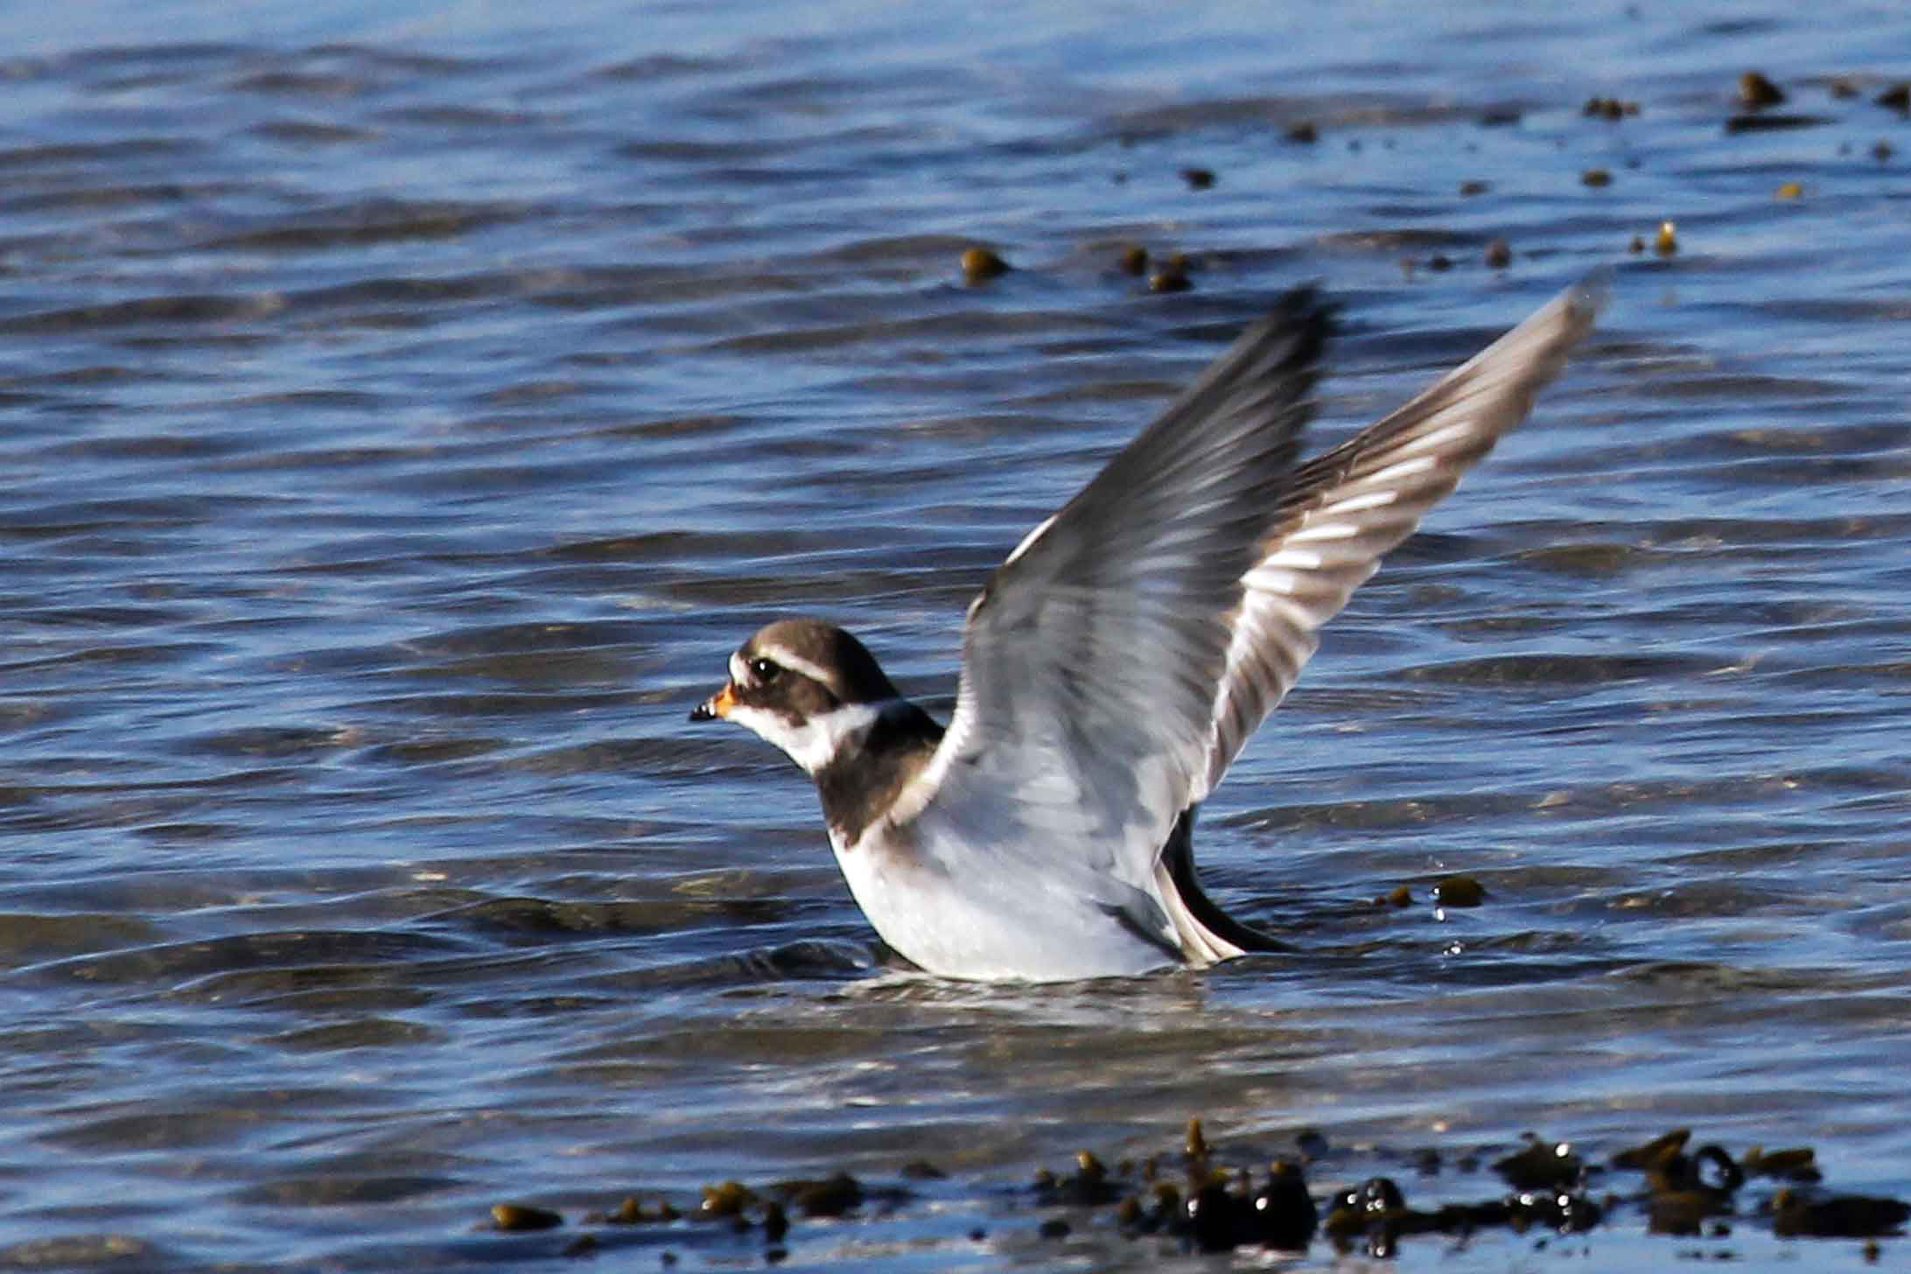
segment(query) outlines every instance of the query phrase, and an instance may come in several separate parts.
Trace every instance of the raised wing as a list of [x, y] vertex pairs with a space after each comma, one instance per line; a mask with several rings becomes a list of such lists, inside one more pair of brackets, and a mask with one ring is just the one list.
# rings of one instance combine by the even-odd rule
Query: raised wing
[[1410, 535], [1424, 516], [1498, 440], [1526, 417], [1538, 392], [1558, 374], [1574, 346], [1588, 333], [1604, 297], [1603, 282], [1598, 277], [1567, 291], [1491, 346], [1386, 418], [1298, 469], [1275, 506], [1254, 563], [1242, 580], [1225, 671], [1215, 698], [1205, 766], [1188, 799], [1200, 802], [1219, 781], [1238, 752], [1293, 684], [1317, 645], [1317, 632], [1376, 569], [1382, 556]]
[[937, 820], [962, 825], [958, 839], [1037, 848], [1051, 864], [1060, 856], [1147, 892], [1152, 862], [1210, 752], [1215, 695], [1227, 665], [1241, 583], [1292, 475], [1330, 317], [1311, 290], [1288, 295], [1000, 567], [969, 612], [957, 709], [944, 742], [912, 793], [916, 814], [932, 803]]
[[1591, 324], [1599, 303], [1596, 284], [1572, 290], [1394, 414], [1307, 465], [1294, 464], [1329, 317], [1311, 293], [1290, 294], [1070, 502], [1013, 552], [969, 610], [957, 711], [933, 760], [897, 805], [898, 822], [919, 821], [922, 845], [984, 845], [1004, 858], [1030, 855], [1167, 943], [1186, 937], [1151, 898], [1175, 905], [1154, 875], [1164, 846], [1181, 813], [1204, 799], [1252, 731], [1292, 685], [1324, 624], [1379, 561], [1528, 408]]

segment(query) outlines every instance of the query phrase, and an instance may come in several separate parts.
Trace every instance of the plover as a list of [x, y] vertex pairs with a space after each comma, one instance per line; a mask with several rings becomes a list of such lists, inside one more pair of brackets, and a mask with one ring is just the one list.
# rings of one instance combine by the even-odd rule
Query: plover
[[1311, 290], [1287, 294], [1066, 505], [1018, 544], [967, 610], [958, 698], [947, 728], [900, 695], [869, 651], [851, 634], [818, 619], [784, 619], [760, 629], [730, 657], [728, 684], [690, 713], [692, 720], [728, 719], [778, 746], [816, 781], [835, 857], [861, 910], [891, 949], [929, 973], [959, 980], [1052, 981], [1135, 975], [1175, 965], [1205, 966], [1278, 944], [1225, 914], [1198, 886], [1191, 843], [1196, 812], [1316, 648], [1318, 630], [1475, 462], [1520, 421], [1592, 325], [1604, 289], [1593, 280], [1573, 288], [1391, 415], [1315, 458], [1298, 459], [1329, 314]]

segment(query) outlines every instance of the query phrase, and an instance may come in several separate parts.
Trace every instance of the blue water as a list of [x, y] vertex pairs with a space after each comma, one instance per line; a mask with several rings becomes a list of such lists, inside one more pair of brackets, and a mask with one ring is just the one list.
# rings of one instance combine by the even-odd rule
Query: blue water
[[[187, 15], [154, 5], [19, 6], [0, 16], [0, 670], [0, 1006], [0, 1266], [374, 1270], [543, 1261], [631, 1190], [693, 1206], [700, 1184], [848, 1171], [881, 1184], [923, 1156], [949, 1172], [888, 1218], [797, 1226], [792, 1266], [1154, 1268], [1170, 1257], [1089, 1217], [1051, 1245], [1022, 1186], [1035, 1164], [1168, 1151], [1191, 1114], [1249, 1158], [1325, 1133], [1317, 1184], [1396, 1174], [1420, 1203], [1494, 1194], [1490, 1172], [1410, 1179], [1408, 1149], [1495, 1155], [1531, 1128], [1600, 1157], [1680, 1124], [1730, 1148], [1811, 1144], [1833, 1189], [1909, 1195], [1907, 765], [1911, 131], [1876, 95], [1911, 72], [1911, 19], [1899, 5], [1512, 6], [1023, 6], [397, 6], [326, 3]], [[1284, 933], [1298, 954], [1119, 986], [1038, 991], [940, 987], [899, 971], [843, 890], [803, 778], [760, 742], [683, 722], [739, 640], [774, 613], [820, 612], [861, 632], [908, 691], [947, 712], [964, 608], [991, 568], [1285, 287], [1316, 280], [1343, 306], [1318, 431], [1323, 443], [1380, 415], [1592, 267], [1618, 268], [1602, 329], [1533, 416], [1358, 596], [1204, 816], [1203, 880], [1235, 912]], [[1856, 1240], [1776, 1240], [1756, 1211], [1769, 1183], [1743, 1191], [1730, 1237], [1678, 1241], [1620, 1219], [1570, 1249], [1590, 1267], [1620, 1269], [1724, 1251], [1756, 1269], [1860, 1266]], [[689, 1223], [603, 1235], [606, 1261], [756, 1264], [762, 1240]], [[1407, 1242], [1401, 1266], [1496, 1269], [1534, 1256], [1532, 1235]], [[1786, 86], [1803, 127], [1728, 134], [1739, 73], [1756, 67]], [[1191, 255], [1193, 290], [1158, 296], [1116, 267], [1126, 245]], [[506, 1198], [560, 1207], [572, 1222], [553, 1237], [472, 1232]], [[963, 287], [957, 259], [985, 242], [1018, 268], [985, 288]], [[1430, 885], [1456, 871], [1485, 883], [1485, 907], [1438, 911]], [[1640, 104], [1617, 123], [1581, 115], [1593, 95]]]

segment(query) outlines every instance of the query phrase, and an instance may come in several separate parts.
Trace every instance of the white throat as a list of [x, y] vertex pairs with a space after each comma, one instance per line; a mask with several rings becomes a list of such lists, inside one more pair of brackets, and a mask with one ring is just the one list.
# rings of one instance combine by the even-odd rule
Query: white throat
[[827, 766], [845, 746], [864, 735], [897, 700], [870, 704], [847, 704], [794, 725], [778, 713], [744, 705], [733, 706], [727, 715], [729, 721], [742, 725], [782, 750], [807, 773], [814, 776]]

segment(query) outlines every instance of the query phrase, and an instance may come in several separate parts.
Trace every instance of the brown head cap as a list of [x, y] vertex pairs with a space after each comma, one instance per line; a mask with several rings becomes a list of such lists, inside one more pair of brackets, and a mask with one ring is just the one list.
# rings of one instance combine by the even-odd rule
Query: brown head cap
[[738, 656], [751, 683], [781, 679], [782, 674], [792, 674], [819, 687], [835, 705], [882, 702], [898, 697], [895, 689], [870, 652], [854, 636], [830, 623], [809, 619], [785, 619], [764, 626], [739, 649]]

